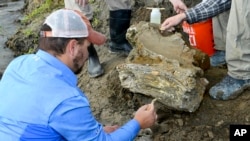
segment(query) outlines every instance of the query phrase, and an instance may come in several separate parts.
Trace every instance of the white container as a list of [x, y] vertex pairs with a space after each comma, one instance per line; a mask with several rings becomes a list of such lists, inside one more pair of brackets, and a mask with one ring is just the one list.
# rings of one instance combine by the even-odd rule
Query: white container
[[161, 23], [161, 13], [159, 8], [152, 8], [152, 10], [150, 16], [150, 23], [162, 24]]

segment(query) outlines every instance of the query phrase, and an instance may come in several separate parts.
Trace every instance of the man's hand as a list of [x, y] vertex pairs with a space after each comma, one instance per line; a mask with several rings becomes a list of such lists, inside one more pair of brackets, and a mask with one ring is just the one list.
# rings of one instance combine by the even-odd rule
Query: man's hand
[[179, 14], [180, 13], [182, 13], [187, 10], [187, 6], [184, 4], [182, 0], [170, 0], [170, 1], [172, 4], [174, 8], [175, 12]]
[[88, 0], [75, 0], [76, 3], [82, 7], [85, 7], [86, 4], [88, 4]]
[[115, 126], [107, 126], [103, 127], [103, 128], [106, 133], [110, 133], [114, 131], [120, 127], [117, 125], [113, 125]]
[[155, 111], [155, 109], [153, 103], [149, 104], [143, 106], [139, 108], [135, 114], [134, 119], [138, 121], [140, 125], [141, 129], [149, 128], [150, 127], [154, 125], [157, 119], [157, 115]]
[[185, 13], [181, 13], [179, 14], [178, 14], [174, 16], [167, 18], [162, 24], [160, 28], [160, 30], [164, 31], [165, 30], [171, 31], [175, 28], [173, 27], [179, 24], [184, 20], [186, 19], [186, 15]]

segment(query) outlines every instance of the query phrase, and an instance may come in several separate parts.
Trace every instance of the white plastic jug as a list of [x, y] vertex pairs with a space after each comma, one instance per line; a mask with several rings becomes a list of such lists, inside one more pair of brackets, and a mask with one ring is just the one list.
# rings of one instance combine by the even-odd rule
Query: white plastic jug
[[150, 16], [150, 23], [154, 23], [159, 24], [161, 23], [161, 13], [159, 8], [152, 8], [152, 10]]

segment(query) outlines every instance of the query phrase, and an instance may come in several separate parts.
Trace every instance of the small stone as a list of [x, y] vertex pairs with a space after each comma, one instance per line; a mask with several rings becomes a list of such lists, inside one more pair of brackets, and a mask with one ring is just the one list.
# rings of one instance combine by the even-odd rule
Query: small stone
[[214, 135], [212, 131], [208, 131], [208, 135], [210, 138], [214, 138]]
[[221, 121], [217, 122], [218, 123], [214, 126], [218, 126], [217, 127], [222, 125], [224, 122], [222, 119]]
[[177, 119], [178, 125], [182, 127], [184, 123], [182, 119]]

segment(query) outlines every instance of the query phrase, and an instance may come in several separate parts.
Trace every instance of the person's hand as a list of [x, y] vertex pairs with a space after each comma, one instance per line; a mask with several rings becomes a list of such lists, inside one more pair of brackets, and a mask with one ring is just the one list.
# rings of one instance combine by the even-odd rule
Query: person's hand
[[138, 121], [140, 125], [141, 129], [149, 128], [150, 127], [154, 125], [157, 119], [157, 115], [155, 111], [154, 104], [149, 104], [145, 105], [141, 107], [137, 110], [135, 114], [134, 119]]
[[115, 126], [107, 126], [103, 127], [103, 128], [106, 133], [110, 133], [114, 131], [120, 127], [117, 125], [113, 125]]
[[89, 0], [75, 0], [76, 3], [82, 7], [85, 7], [86, 3], [87, 5]]
[[161, 25], [160, 30], [164, 31], [165, 30], [172, 31], [174, 30], [174, 26], [178, 25], [179, 24], [184, 20], [186, 19], [186, 14], [184, 13], [180, 13], [182, 14], [178, 14], [174, 16], [167, 18]]
[[170, 1], [172, 4], [174, 8], [175, 12], [179, 14], [180, 13], [182, 13], [187, 10], [187, 7], [182, 0], [170, 0]]

